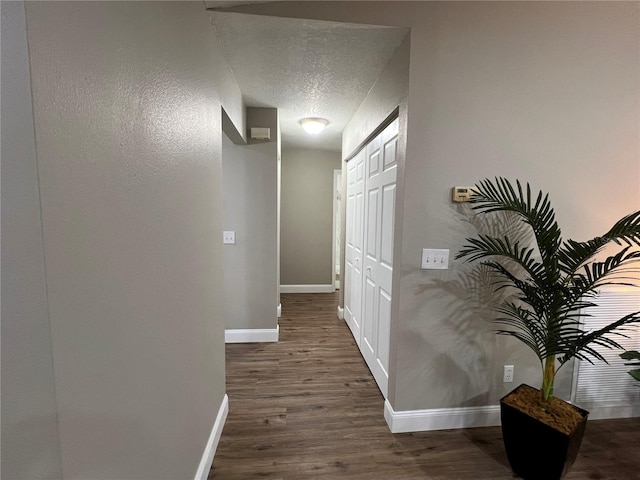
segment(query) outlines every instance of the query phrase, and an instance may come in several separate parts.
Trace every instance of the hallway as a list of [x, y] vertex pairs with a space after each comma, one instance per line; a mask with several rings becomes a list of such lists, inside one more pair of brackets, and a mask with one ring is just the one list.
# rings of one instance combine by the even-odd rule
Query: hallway
[[[322, 478], [358, 479], [505, 480], [514, 478], [507, 464], [498, 427], [399, 434], [391, 434], [383, 417], [383, 399], [356, 346], [346, 324], [336, 318], [337, 294], [283, 294], [279, 344], [226, 344], [227, 374], [227, 390], [230, 410], [214, 460], [209, 480], [247, 480], [259, 478], [294, 480]], [[640, 447], [640, 418], [589, 422], [578, 460], [565, 479], [638, 480], [636, 453]]]

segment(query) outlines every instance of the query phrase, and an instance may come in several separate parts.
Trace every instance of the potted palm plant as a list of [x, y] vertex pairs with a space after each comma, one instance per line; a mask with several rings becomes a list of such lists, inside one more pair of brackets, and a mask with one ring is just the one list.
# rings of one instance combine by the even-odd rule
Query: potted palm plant
[[[481, 235], [469, 239], [456, 257], [471, 261], [481, 260], [495, 276], [495, 290], [509, 289], [510, 294], [497, 308], [498, 334], [514, 337], [532, 349], [541, 363], [542, 382], [539, 389], [523, 384], [500, 400], [503, 439], [507, 456], [514, 473], [527, 480], [553, 480], [562, 478], [575, 459], [584, 433], [588, 412], [553, 396], [557, 371], [574, 358], [590, 361], [606, 361], [597, 348], [617, 349], [616, 335], [625, 335], [625, 331], [640, 320], [640, 312], [629, 314], [598, 330], [586, 331], [581, 327], [586, 308], [594, 306], [601, 287], [620, 284], [640, 286], [640, 278], [632, 268], [640, 258], [640, 210], [617, 221], [609, 231], [588, 241], [563, 240], [548, 196], [540, 192], [533, 197], [529, 183], [524, 188], [518, 180], [514, 185], [504, 178], [484, 179], [475, 186], [471, 202], [476, 214], [487, 215], [505, 211], [518, 217], [531, 234], [529, 242], [523, 242], [508, 235]], [[616, 251], [602, 258], [604, 246], [617, 245]]]

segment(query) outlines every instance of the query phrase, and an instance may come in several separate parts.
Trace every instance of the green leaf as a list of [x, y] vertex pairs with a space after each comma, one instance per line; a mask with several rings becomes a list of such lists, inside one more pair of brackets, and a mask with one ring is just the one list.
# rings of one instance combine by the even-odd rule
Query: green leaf
[[[628, 360], [631, 362], [625, 363], [625, 365], [637, 367], [640, 366], [640, 351], [631, 350], [623, 353], [619, 355], [623, 360]], [[640, 381], [640, 369], [634, 369], [628, 372], [634, 379]]]
[[620, 355], [621, 358], [625, 360], [636, 360], [640, 361], [640, 352], [632, 350], [633, 351], [627, 351], [621, 354]]

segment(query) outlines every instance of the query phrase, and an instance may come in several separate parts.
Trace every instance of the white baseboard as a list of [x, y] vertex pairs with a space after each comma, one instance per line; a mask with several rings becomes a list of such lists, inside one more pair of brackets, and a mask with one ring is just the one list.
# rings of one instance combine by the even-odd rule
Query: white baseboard
[[328, 284], [326, 285], [281, 285], [280, 290], [281, 293], [333, 293], [335, 290], [333, 285]]
[[[392, 433], [403, 433], [425, 431], [479, 427], [500, 426], [500, 406], [466, 407], [403, 411], [395, 412], [387, 399], [384, 406], [384, 417]], [[640, 416], [640, 405], [635, 405], [621, 407], [596, 407], [588, 408], [590, 420], [622, 418], [631, 418]]]
[[342, 307], [338, 306], [337, 309], [337, 315], [338, 319], [343, 320], [344, 320], [344, 310]]
[[640, 417], [640, 405], [636, 405], [618, 406], [613, 407], [593, 406], [585, 405], [587, 406], [579, 405], [578, 406], [589, 411], [589, 419], [592, 420], [624, 418]]
[[225, 329], [225, 343], [255, 343], [274, 342], [278, 342], [279, 336], [279, 325], [274, 329]]
[[494, 406], [450, 408], [404, 411], [395, 412], [387, 399], [384, 408], [384, 416], [392, 433], [400, 433], [463, 428], [494, 426], [500, 425], [500, 409], [499, 405]]
[[280, 318], [282, 314], [282, 306], [280, 302], [277, 307], [277, 317]]
[[228, 403], [228, 396], [225, 394], [208, 440], [194, 479], [195, 480], [207, 480], [210, 472], [214, 457], [222, 432], [228, 413], [229, 408]]

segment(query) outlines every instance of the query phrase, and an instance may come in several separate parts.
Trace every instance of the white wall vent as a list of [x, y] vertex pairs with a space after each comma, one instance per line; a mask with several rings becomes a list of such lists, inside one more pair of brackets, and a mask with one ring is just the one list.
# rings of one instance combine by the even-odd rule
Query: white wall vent
[[[577, 361], [574, 373], [573, 403], [590, 411], [590, 418], [619, 418], [640, 416], [640, 383], [636, 381], [627, 373], [630, 369], [618, 355], [623, 352], [616, 350], [610, 350], [599, 347], [597, 349], [610, 363], [596, 362], [592, 364], [586, 361]], [[597, 300], [598, 306], [588, 309], [588, 313], [593, 316], [585, 318], [585, 330], [592, 330], [603, 327], [627, 314], [640, 310], [640, 293], [636, 290], [617, 291], [603, 291]], [[629, 338], [615, 336], [615, 340], [626, 350], [640, 350], [640, 324], [625, 333]]]
[[251, 127], [250, 131], [251, 137], [251, 139], [266, 140], [270, 140], [270, 128], [256, 127]]

